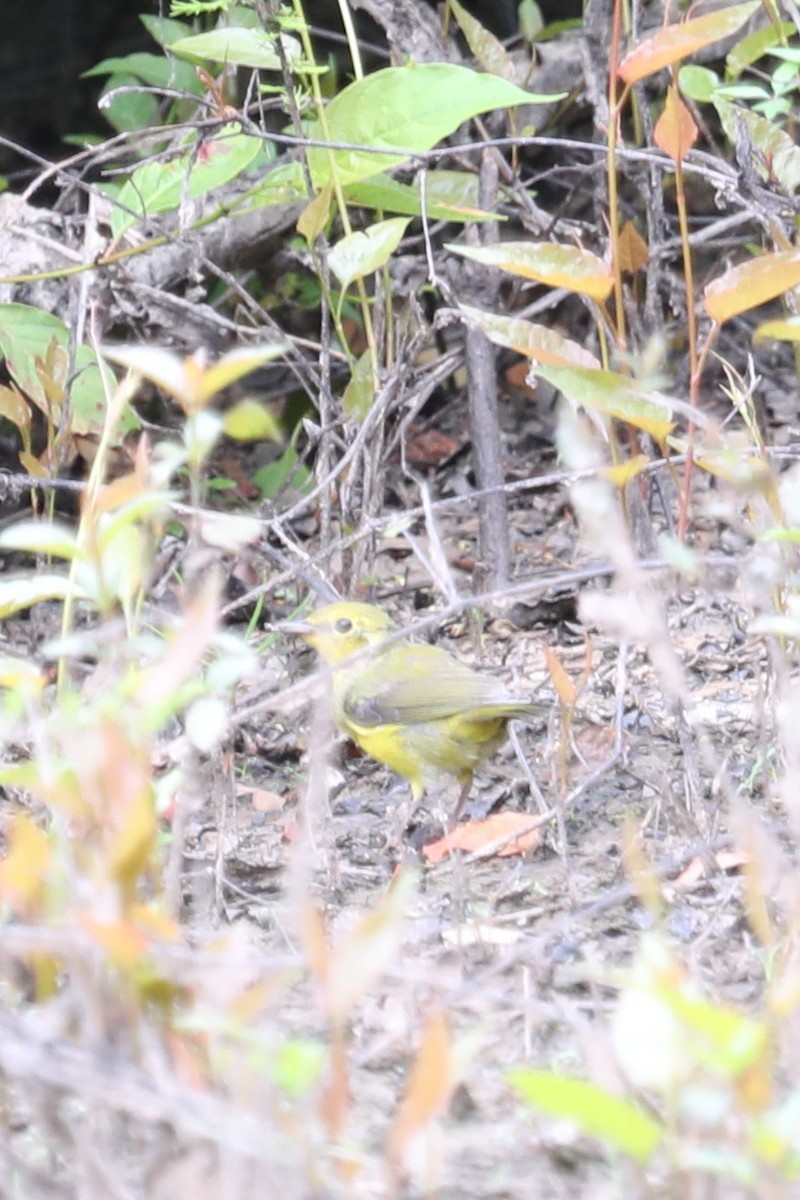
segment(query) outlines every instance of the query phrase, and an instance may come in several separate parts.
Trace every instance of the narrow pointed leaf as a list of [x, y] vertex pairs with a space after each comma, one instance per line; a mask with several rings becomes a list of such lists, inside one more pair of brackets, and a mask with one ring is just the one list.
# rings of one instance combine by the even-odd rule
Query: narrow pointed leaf
[[37, 555], [41, 554], [69, 559], [73, 558], [79, 551], [76, 534], [68, 526], [49, 522], [28, 520], [19, 522], [6, 528], [0, 532], [0, 549], [23, 551]]
[[65, 599], [67, 595], [83, 597], [85, 594], [65, 576], [42, 574], [38, 574], [31, 578], [19, 577], [0, 581], [0, 619], [44, 601]]
[[534, 366], [535, 373], [545, 379], [565, 395], [572, 403], [580, 405], [593, 414], [615, 418], [648, 433], [662, 444], [674, 426], [666, 398], [655, 392], [649, 391], [635, 380], [611, 371], [559, 366]]
[[800, 284], [800, 252], [793, 250], [763, 255], [757, 258], [735, 266], [707, 285], [704, 293], [706, 310], [709, 316], [720, 324], [739, 314], [750, 310], [781, 295]]
[[238, 381], [263, 365], [274, 360], [284, 353], [287, 347], [281, 343], [266, 343], [262, 345], [243, 346], [227, 353], [214, 364], [204, 370], [200, 392], [201, 401], [206, 402], [224, 388]]
[[459, 305], [459, 309], [469, 323], [477, 327], [495, 344], [518, 352], [534, 361], [547, 365], [566, 365], [599, 368], [600, 364], [596, 357], [577, 343], [565, 337], [556, 330], [518, 318], [514, 318], [480, 310], [467, 305]]
[[[451, 171], [428, 171], [425, 177], [425, 210], [429, 219], [464, 223], [469, 221], [482, 222], [506, 219], [498, 214], [482, 210], [478, 204], [477, 178], [465, 172]], [[354, 205], [410, 215], [420, 215], [422, 211], [422, 193], [418, 180], [413, 187], [385, 175], [376, 176], [348, 185], [345, 190], [346, 199]]]
[[484, 247], [472, 247], [450, 244], [445, 247], [451, 251], [481, 263], [499, 268], [524, 278], [531, 279], [551, 287], [565, 288], [602, 302], [609, 294], [613, 285], [613, 277], [604, 262], [592, 253], [579, 247], [533, 242], [506, 242]]
[[[275, 37], [264, 32], [253, 28], [231, 26], [176, 39], [169, 48], [177, 55], [194, 59], [269, 70], [281, 70], [281, 60], [275, 48]], [[300, 47], [294, 42], [298, 53]]]
[[736, 32], [755, 11], [761, 7], [759, 0], [753, 0], [747, 3], [737, 5], [665, 28], [646, 38], [625, 57], [620, 65], [619, 74], [625, 83], [633, 84], [666, 67], [674, 65], [694, 53]]
[[449, 0], [449, 7], [454, 15], [472, 53], [479, 64], [487, 72], [513, 82], [517, 82], [517, 73], [516, 64], [501, 42], [456, 0]]

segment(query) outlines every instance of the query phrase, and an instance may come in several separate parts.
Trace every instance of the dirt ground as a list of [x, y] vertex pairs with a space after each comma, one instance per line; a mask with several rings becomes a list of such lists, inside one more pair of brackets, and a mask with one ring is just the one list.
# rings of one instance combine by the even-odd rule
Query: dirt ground
[[[768, 796], [768, 663], [762, 641], [748, 634], [747, 564], [718, 550], [720, 527], [708, 522], [704, 550], [718, 552], [715, 568], [688, 585], [662, 569], [642, 582], [663, 617], [663, 643], [674, 655], [686, 703], [677, 703], [640, 644], [624, 646], [580, 624], [573, 603], [551, 603], [550, 620], [519, 631], [498, 617], [475, 638], [464, 621], [451, 623], [441, 643], [523, 691], [553, 700], [551, 718], [519, 731], [523, 751], [542, 795], [537, 802], [511, 747], [480, 769], [464, 819], [480, 820], [496, 809], [536, 813], [541, 802], [558, 810], [533, 851], [521, 856], [455, 855], [431, 866], [420, 849], [441, 833], [434, 816], [418, 811], [404, 834], [396, 824], [405, 788], [390, 772], [334, 743], [319, 711], [301, 730], [296, 721], [246, 726], [251, 750], [238, 760], [243, 777], [235, 802], [218, 809], [215, 829], [199, 809], [193, 822], [190, 904], [196, 920], [245, 921], [256, 928], [264, 960], [298, 951], [297, 897], [314, 897], [337, 945], [345, 944], [360, 915], [383, 902], [401, 863], [414, 864], [417, 879], [395, 952], [353, 1005], [348, 1052], [352, 1108], [348, 1114], [362, 1179], [375, 1171], [374, 1189], [352, 1194], [382, 1195], [382, 1155], [426, 1015], [442, 1011], [464, 1063], [455, 1092], [406, 1194], [510, 1200], [528, 1196], [595, 1200], [624, 1194], [661, 1194], [655, 1180], [645, 1192], [566, 1122], [541, 1120], [525, 1110], [508, 1087], [507, 1071], [526, 1063], [612, 1084], [620, 1079], [608, 1033], [622, 968], [632, 967], [648, 934], [661, 933], [708, 995], [745, 1011], [758, 1009], [765, 981], [764, 956], [747, 922], [740, 852], [754, 822], [777, 841], [785, 835], [785, 818]], [[591, 562], [558, 491], [519, 507], [513, 516], [518, 545], [530, 545], [528, 527], [538, 528], [536, 552], [546, 566], [577, 570]], [[307, 982], [299, 982], [274, 1016], [280, 1036], [319, 1034]], [[592, 664], [570, 721], [562, 724], [544, 657], [547, 644], [574, 681]], [[266, 673], [303, 676], [315, 667], [309, 654], [296, 654], [281, 638], [267, 651]], [[636, 882], [636, 867], [649, 863], [650, 878]], [[607, 577], [587, 585], [609, 595]], [[631, 598], [618, 597], [626, 620]]]
[[[259, 997], [233, 1050], [212, 1018], [203, 1035], [221, 1039], [216, 1086], [200, 1085], [180, 1056], [148, 1070], [106, 1052], [119, 1035], [111, 1032], [76, 1066], [63, 1042], [27, 1044], [35, 1087], [12, 1100], [14, 1142], [44, 1137], [50, 1156], [63, 1141], [65, 1111], [84, 1114], [62, 1153], [66, 1195], [97, 1196], [97, 1184], [75, 1186], [81, 1155], [71, 1158], [76, 1136], [96, 1172], [108, 1146], [126, 1197], [283, 1195], [289, 1199], [321, 1196], [604, 1200], [624, 1196], [675, 1196], [675, 1183], [615, 1160], [566, 1121], [540, 1118], [524, 1106], [509, 1083], [509, 1071], [527, 1065], [592, 1080], [614, 1092], [624, 1091], [613, 1019], [621, 986], [653, 938], [660, 939], [708, 998], [745, 1013], [761, 1011], [770, 970], [764, 946], [755, 937], [745, 864], [756, 860], [764, 893], [774, 884], [776, 921], [792, 907], [780, 894], [792, 872], [791, 812], [774, 725], [780, 671], [751, 622], [769, 603], [771, 548], [744, 536], [741, 496], [699, 477], [692, 543], [701, 565], [693, 579], [661, 567], [620, 567], [620, 546], [594, 542], [588, 515], [597, 497], [556, 482], [539, 489], [532, 473], [530, 494], [514, 498], [511, 516], [518, 577], [528, 581], [530, 595], [482, 622], [458, 615], [435, 630], [439, 643], [525, 694], [549, 702], [550, 714], [517, 729], [525, 770], [510, 744], [480, 768], [462, 821], [481, 821], [496, 812], [551, 813], [526, 854], [458, 853], [433, 863], [425, 856], [453, 799], [446, 793], [402, 823], [406, 787], [387, 770], [356, 753], [329, 729], [322, 686], [311, 706], [280, 701], [316, 670], [312, 655], [270, 627], [261, 636], [260, 674], [237, 696], [237, 734], [221, 757], [197, 762], [196, 785], [166, 854], [166, 874], [175, 867], [184, 930], [199, 959], [182, 968], [209, 1005], [223, 1011], [251, 986]], [[435, 1020], [447, 1031], [441, 1112], [403, 1146], [401, 1179], [390, 1170], [390, 1148], [421, 1042]], [[389, 536], [376, 555], [377, 590], [399, 621], [413, 623], [410, 598], [423, 596], [429, 580], [407, 545]], [[263, 1067], [302, 1046], [339, 1062], [343, 1084], [333, 1119], [313, 1089], [297, 1096]], [[453, 518], [443, 511], [439, 533], [451, 553], [454, 586], [468, 595], [476, 525], [473, 516]], [[42, 613], [7, 625], [8, 650], [26, 656], [53, 632]], [[572, 713], [556, 700], [550, 649], [578, 692]], [[0, 1066], [19, 1042], [19, 1027], [0, 1030]], [[725, 1176], [697, 1196], [742, 1196]], [[161, 748], [165, 764], [182, 736], [172, 729]]]

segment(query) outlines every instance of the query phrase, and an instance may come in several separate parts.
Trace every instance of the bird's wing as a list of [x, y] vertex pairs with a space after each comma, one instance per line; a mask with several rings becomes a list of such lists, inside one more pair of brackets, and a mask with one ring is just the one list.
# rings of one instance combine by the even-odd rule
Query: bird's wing
[[481, 675], [440, 649], [426, 646], [407, 646], [398, 651], [379, 656], [350, 681], [343, 697], [344, 714], [355, 724], [370, 727], [386, 724], [422, 724], [469, 712], [480, 719], [485, 709], [486, 718], [515, 710], [521, 715], [529, 710], [529, 705], [506, 694], [497, 680]]

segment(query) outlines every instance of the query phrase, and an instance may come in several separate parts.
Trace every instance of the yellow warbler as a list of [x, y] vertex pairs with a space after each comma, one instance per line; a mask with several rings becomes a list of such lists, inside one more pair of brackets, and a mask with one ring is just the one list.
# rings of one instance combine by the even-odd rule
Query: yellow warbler
[[[414, 802], [419, 802], [432, 775], [443, 773], [455, 776], [463, 788], [453, 818], [458, 815], [469, 790], [475, 768], [504, 742], [508, 719], [525, 718], [547, 710], [544, 706], [508, 695], [500, 681], [476, 672], [442, 648], [397, 641], [380, 648], [396, 627], [384, 610], [369, 604], [345, 601], [322, 606], [303, 621], [284, 622], [281, 629], [304, 636], [331, 668], [333, 715], [338, 726], [368, 755], [392, 768], [409, 781]], [[373, 655], [348, 662], [370, 647]]]

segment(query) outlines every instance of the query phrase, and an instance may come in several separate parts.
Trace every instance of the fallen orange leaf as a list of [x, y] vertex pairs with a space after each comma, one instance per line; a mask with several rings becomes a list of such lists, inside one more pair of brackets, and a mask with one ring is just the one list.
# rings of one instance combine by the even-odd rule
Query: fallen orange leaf
[[[674, 881], [673, 886], [683, 888], [689, 888], [708, 875], [706, 860], [700, 856], [696, 856]], [[743, 851], [730, 850], [728, 851], [719, 851], [713, 856], [713, 860], [721, 871], [725, 872], [735, 870], [749, 863], [749, 855]]]
[[444, 837], [423, 847], [423, 854], [427, 861], [435, 864], [455, 850], [474, 852], [491, 847], [497, 842], [501, 846], [494, 852], [499, 856], [522, 855], [536, 848], [541, 840], [541, 827], [531, 828], [533, 819], [530, 814], [506, 812], [495, 814], [484, 821], [464, 823]]

